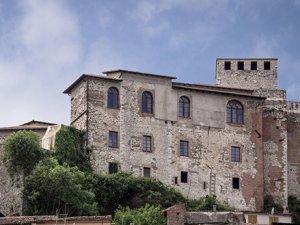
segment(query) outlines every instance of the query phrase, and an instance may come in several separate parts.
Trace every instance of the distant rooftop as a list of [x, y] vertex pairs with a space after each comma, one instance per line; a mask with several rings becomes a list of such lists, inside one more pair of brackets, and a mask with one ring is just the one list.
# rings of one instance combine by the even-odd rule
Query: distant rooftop
[[56, 125], [57, 124], [41, 121], [32, 120], [28, 122], [20, 125], [18, 126], [4, 127], [0, 127], [0, 131], [4, 131], [19, 130], [40, 130], [47, 129], [48, 126]]

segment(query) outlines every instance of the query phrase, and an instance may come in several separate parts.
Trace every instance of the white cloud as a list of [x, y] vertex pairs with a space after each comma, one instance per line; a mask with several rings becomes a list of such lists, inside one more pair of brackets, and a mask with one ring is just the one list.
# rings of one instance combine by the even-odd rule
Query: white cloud
[[76, 14], [69, 10], [67, 6], [60, 1], [52, 0], [29, 0], [27, 1], [17, 1], [16, 9], [19, 15], [8, 18], [0, 15], [1, 32], [5, 31], [7, 37], [1, 38], [0, 50], [0, 77], [2, 81], [0, 85], [0, 100], [4, 109], [1, 114], [0, 126], [7, 126], [25, 122], [32, 119], [43, 120], [48, 120], [60, 123], [69, 123], [69, 114], [68, 99], [64, 97], [61, 93], [66, 86], [66, 82], [76, 71], [81, 58], [81, 48], [79, 27]]
[[24, 12], [24, 17], [20, 25], [20, 38], [25, 48], [34, 60], [41, 60], [62, 65], [76, 63], [78, 60], [80, 55], [79, 32], [76, 16], [67, 10], [61, 1], [54, 1], [46, 0], [42, 1], [34, 0], [29, 0], [20, 4]]

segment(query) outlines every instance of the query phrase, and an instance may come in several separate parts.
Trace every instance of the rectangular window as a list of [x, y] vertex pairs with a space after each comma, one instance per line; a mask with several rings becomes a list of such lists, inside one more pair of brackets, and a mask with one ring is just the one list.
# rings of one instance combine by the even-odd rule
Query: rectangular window
[[117, 173], [118, 171], [118, 164], [116, 163], [109, 163], [109, 174]]
[[271, 69], [271, 65], [270, 61], [264, 61], [264, 70], [270, 70]]
[[232, 146], [231, 147], [231, 161], [234, 162], [240, 162], [240, 147]]
[[224, 64], [224, 69], [227, 70], [231, 70], [231, 62], [229, 61], [225, 61]]
[[203, 189], [206, 190], [207, 188], [207, 182], [204, 181], [203, 184]]
[[188, 141], [182, 141], [181, 139], [180, 144], [180, 156], [184, 156], [188, 157], [188, 151], [189, 147], [188, 145]]
[[150, 177], [151, 175], [151, 168], [147, 167], [144, 167], [143, 170], [143, 176], [146, 177]]
[[251, 61], [251, 70], [257, 70], [257, 62], [255, 61]]
[[178, 176], [174, 177], [174, 184], [176, 184], [177, 186], [178, 182], [178, 177], [176, 177]]
[[240, 185], [240, 181], [239, 178], [235, 177], [233, 177], [232, 180], [232, 188], [235, 189], [239, 189]]
[[188, 181], [188, 172], [181, 171], [181, 183], [187, 183]]
[[243, 61], [239, 61], [237, 65], [238, 66], [238, 70], [244, 70], [244, 62]]
[[151, 150], [151, 136], [148, 136], [144, 135], [143, 138], [143, 151], [147, 152], [151, 152], [152, 148]]
[[114, 131], [109, 131], [109, 147], [116, 148], [118, 148], [118, 132]]

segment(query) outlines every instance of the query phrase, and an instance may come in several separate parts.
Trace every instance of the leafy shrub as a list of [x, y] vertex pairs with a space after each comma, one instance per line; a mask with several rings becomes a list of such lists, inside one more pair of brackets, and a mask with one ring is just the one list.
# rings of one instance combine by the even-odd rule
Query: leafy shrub
[[70, 167], [76, 166], [83, 171], [92, 171], [90, 163], [87, 149], [84, 148], [84, 132], [77, 129], [71, 126], [66, 126], [62, 125], [60, 130], [57, 133], [55, 139], [54, 153], [54, 157], [57, 159], [60, 164], [67, 163]]
[[294, 196], [289, 196], [288, 199], [288, 206], [290, 211], [292, 215], [293, 224], [294, 223], [299, 224], [300, 222], [300, 201]]
[[86, 174], [82, 172], [76, 167], [70, 167], [66, 165], [60, 165], [55, 158], [47, 158], [37, 164], [37, 165], [30, 175], [26, 178], [25, 189], [24, 191], [29, 208], [29, 214], [39, 215], [54, 214], [58, 211], [63, 212], [66, 204], [68, 205], [69, 210], [68, 215], [93, 215], [97, 213], [97, 210], [94, 193], [89, 190], [86, 185]]
[[148, 204], [146, 204], [145, 207], [139, 208], [139, 209], [121, 208], [117, 210], [115, 215], [114, 222], [117, 225], [129, 225], [132, 223], [136, 225], [164, 225], [166, 222], [164, 217], [161, 211], [161, 207], [157, 206], [151, 206]]
[[42, 158], [43, 154], [40, 143], [40, 138], [37, 133], [30, 131], [19, 131], [12, 134], [5, 140], [4, 145], [4, 151], [3, 160], [8, 163], [10, 170], [13, 172], [23, 171], [26, 175], [30, 173], [38, 161]]
[[190, 211], [209, 211], [213, 210], [213, 205], [216, 205], [218, 211], [231, 211], [235, 210], [233, 208], [223, 204], [219, 203], [216, 199], [211, 196], [206, 196], [199, 199], [189, 200], [188, 199], [187, 209]]
[[264, 197], [264, 211], [268, 212], [272, 212], [271, 211], [273, 207], [275, 211], [275, 213], [282, 213], [283, 211], [283, 207], [279, 204], [275, 203], [273, 197], [269, 195], [268, 195]]
[[100, 212], [106, 214], [111, 214], [117, 209], [119, 205], [125, 207], [127, 206], [131, 208], [138, 208], [146, 205], [147, 203], [153, 205], [160, 205], [164, 208], [171, 206], [179, 202], [184, 202], [185, 198], [178, 192], [173, 189], [165, 185], [161, 182], [156, 180], [143, 177], [133, 177], [132, 175], [125, 173], [116, 173], [118, 174], [104, 175], [94, 175], [93, 180], [94, 192], [96, 196], [96, 200], [100, 209]]

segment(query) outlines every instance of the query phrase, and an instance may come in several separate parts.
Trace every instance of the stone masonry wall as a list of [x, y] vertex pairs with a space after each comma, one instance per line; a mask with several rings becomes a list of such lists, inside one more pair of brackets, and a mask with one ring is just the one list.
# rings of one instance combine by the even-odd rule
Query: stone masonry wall
[[293, 195], [300, 199], [300, 138], [299, 140], [300, 134], [300, 114], [298, 113], [293, 113], [289, 112], [287, 116], [288, 138], [288, 195]]
[[[92, 151], [91, 159], [94, 169], [98, 172], [108, 173], [108, 163], [113, 162], [118, 163], [121, 170], [131, 172], [137, 176], [142, 176], [144, 167], [151, 168], [151, 176], [179, 190], [186, 196], [190, 198], [196, 198], [215, 193], [217, 199], [244, 210], [261, 210], [263, 202], [263, 160], [262, 139], [260, 135], [262, 131], [261, 121], [262, 117], [261, 103], [253, 99], [239, 97], [235, 98], [243, 104], [245, 111], [245, 124], [241, 126], [231, 126], [226, 123], [226, 103], [234, 97], [228, 96], [207, 94], [183, 90], [173, 90], [170, 79], [162, 78], [151, 78], [143, 76], [123, 75], [121, 83], [108, 80], [89, 79], [88, 106], [88, 144]], [[178, 100], [181, 95], [190, 96], [191, 102], [192, 118], [187, 119], [177, 117]], [[150, 91], [154, 96], [154, 114], [145, 114], [140, 112], [140, 101], [141, 95], [144, 90]], [[120, 109], [107, 109], [107, 91], [110, 86], [118, 88], [120, 95]], [[217, 111], [211, 119], [207, 113], [207, 124], [210, 124], [209, 120], [221, 120], [222, 124], [211, 123], [214, 127], [208, 126], [203, 123], [201, 112], [193, 112], [197, 105], [206, 105]], [[108, 131], [118, 131], [119, 148], [108, 148]], [[142, 152], [142, 139], [143, 135], [152, 136], [153, 146], [152, 152]], [[241, 150], [241, 162], [231, 162], [230, 150], [232, 146], [239, 146]], [[179, 156], [179, 146], [180, 140], [189, 141], [189, 157]], [[238, 177], [240, 181], [240, 189], [232, 189], [232, 177]], [[180, 182], [181, 171], [188, 172], [188, 183]], [[72, 111], [77, 108], [73, 101]], [[211, 176], [216, 179], [212, 182]], [[174, 183], [177, 176], [177, 184]]]
[[[277, 59], [217, 59], [216, 66], [216, 83], [218, 86], [222, 86], [234, 88], [253, 89], [253, 90], [258, 89], [266, 89], [277, 90]], [[271, 66], [270, 70], [264, 70], [264, 64], [265, 60], [271, 62]], [[224, 62], [231, 62], [231, 70], [224, 70]], [[252, 61], [257, 62], [257, 70], [251, 70], [250, 65]], [[237, 67], [238, 62], [244, 62], [244, 70], [238, 70]]]
[[263, 135], [264, 145], [264, 173], [265, 179], [264, 183], [265, 187], [265, 195], [271, 195], [275, 201], [283, 206], [287, 206], [288, 179], [287, 176], [287, 145], [288, 147], [287, 138], [287, 117], [285, 109], [285, 105], [280, 101], [269, 101], [269, 100], [265, 102], [263, 123], [264, 129]]

